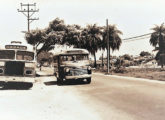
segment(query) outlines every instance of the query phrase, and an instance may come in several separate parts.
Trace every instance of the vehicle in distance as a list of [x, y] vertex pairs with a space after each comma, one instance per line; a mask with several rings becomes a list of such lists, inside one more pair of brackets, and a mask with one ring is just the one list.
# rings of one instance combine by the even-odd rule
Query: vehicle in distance
[[88, 84], [91, 83], [91, 75], [92, 73], [89, 60], [89, 52], [87, 50], [83, 49], [73, 49], [71, 50], [67, 50], [54, 54], [53, 58], [54, 60], [54, 73], [57, 78], [57, 83], [59, 84], [63, 84], [64, 81], [72, 79], [73, 80], [86, 80], [86, 81]]

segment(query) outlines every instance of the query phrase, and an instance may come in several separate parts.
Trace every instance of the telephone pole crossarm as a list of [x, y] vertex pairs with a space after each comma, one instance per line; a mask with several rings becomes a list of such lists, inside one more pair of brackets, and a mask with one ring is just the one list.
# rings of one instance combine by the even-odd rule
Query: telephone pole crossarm
[[29, 23], [31, 23], [35, 20], [39, 20], [39, 18], [32, 18], [34, 19], [29, 19]]
[[20, 12], [39, 12], [39, 8], [38, 10], [32, 10], [34, 9], [28, 10], [24, 9], [26, 10], [21, 10], [17, 9], [19, 13]]
[[20, 3], [21, 7], [21, 9], [16, 9], [19, 11], [17, 12], [22, 12], [27, 18], [28, 32], [30, 32], [30, 23], [31, 23], [35, 20], [39, 20], [39, 18], [31, 18], [35, 12], [39, 12], [39, 9], [36, 9], [36, 3], [32, 4], [26, 4]]
[[32, 4], [26, 4], [20, 3], [22, 7], [23, 6], [36, 6], [36, 3]]

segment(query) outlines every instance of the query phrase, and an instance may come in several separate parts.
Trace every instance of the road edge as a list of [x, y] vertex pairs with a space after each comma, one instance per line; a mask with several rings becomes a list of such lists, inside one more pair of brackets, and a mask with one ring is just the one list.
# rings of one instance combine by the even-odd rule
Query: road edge
[[91, 74], [104, 75], [102, 76], [107, 76], [115, 78], [120, 78], [121, 80], [121, 78], [134, 81], [134, 80], [137, 81], [137, 80], [140, 81], [148, 82], [153, 83], [165, 84], [165, 81], [156, 80], [152, 79], [141, 78], [131, 77], [126, 76], [112, 75], [107, 75], [103, 73], [100, 73], [96, 72], [98, 73], [95, 72]]

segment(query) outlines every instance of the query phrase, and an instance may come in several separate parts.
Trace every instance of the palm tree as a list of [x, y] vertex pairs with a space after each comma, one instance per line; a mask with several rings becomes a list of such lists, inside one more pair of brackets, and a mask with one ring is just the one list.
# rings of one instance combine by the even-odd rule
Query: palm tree
[[[121, 34], [122, 36], [122, 32], [120, 30], [119, 31], [115, 25], [110, 25], [108, 26], [109, 28], [109, 46], [112, 51], [119, 50], [120, 47], [122, 43], [122, 41], [120, 37]], [[100, 47], [104, 50], [106, 49], [107, 51], [107, 29], [108, 28], [104, 27], [103, 35], [103, 39], [102, 43]]]
[[[163, 22], [160, 26], [156, 25], [155, 26], [155, 27], [151, 29], [154, 31], [151, 35], [150, 40], [150, 44], [155, 47], [155, 50], [159, 50], [158, 51], [155, 58], [157, 61], [160, 61], [160, 55], [165, 53], [165, 27]], [[165, 61], [161, 62], [161, 66], [163, 67], [164, 62]]]
[[[119, 50], [120, 47], [122, 43], [122, 41], [120, 37], [121, 34], [122, 36], [122, 32], [121, 31], [117, 29], [116, 25], [110, 25], [108, 26], [109, 28], [109, 41], [110, 49], [112, 49], [112, 51]], [[103, 43], [101, 47], [103, 48], [101, 49], [107, 49], [107, 29], [108, 28], [104, 27], [103, 38]]]
[[81, 34], [81, 38], [80, 42], [79, 47], [87, 49], [91, 54], [92, 55], [94, 56], [94, 67], [96, 67], [96, 52], [97, 52], [99, 48], [99, 44], [101, 43], [102, 38], [102, 34], [101, 27], [100, 27], [95, 24], [93, 25], [87, 25], [87, 27], [82, 30]]

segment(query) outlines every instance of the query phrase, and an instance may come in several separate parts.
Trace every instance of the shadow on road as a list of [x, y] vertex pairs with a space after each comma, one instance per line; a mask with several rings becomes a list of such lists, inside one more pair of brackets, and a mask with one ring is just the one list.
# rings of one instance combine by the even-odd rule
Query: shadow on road
[[87, 84], [86, 81], [80, 80], [68, 80], [66, 81], [65, 81], [61, 84], [57, 84], [57, 81], [53, 81], [45, 82], [43, 83], [48, 86], [51, 85], [56, 85], [63, 86], [76, 85], [83, 85]]
[[0, 90], [28, 90], [33, 87], [33, 83], [23, 82], [8, 82], [0, 81]]
[[46, 77], [55, 76], [52, 74], [44, 75], [36, 74], [36, 77]]
[[87, 84], [86, 81], [80, 80], [68, 80], [66, 81], [65, 81], [63, 85], [67, 86], [68, 85], [83, 85]]
[[49, 86], [50, 85], [57, 85], [57, 81], [50, 81], [48, 82], [44, 82], [44, 84]]

